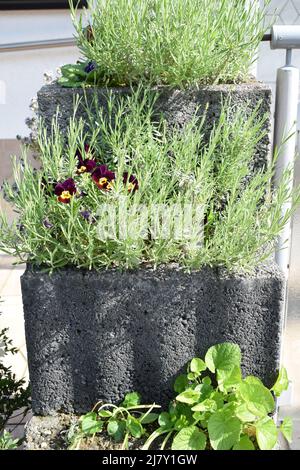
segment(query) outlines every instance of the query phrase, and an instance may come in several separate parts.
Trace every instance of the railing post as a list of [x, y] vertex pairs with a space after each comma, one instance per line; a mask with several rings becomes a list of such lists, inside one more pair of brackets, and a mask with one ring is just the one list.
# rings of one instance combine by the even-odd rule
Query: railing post
[[[279, 69], [277, 73], [275, 115], [274, 140], [274, 152], [278, 151], [278, 158], [276, 166], [275, 184], [281, 178], [282, 174], [287, 167], [294, 165], [296, 142], [296, 128], [298, 109], [299, 81], [299, 70], [292, 65], [292, 50], [287, 48], [286, 61], [285, 66]], [[288, 222], [280, 235], [277, 246], [275, 256], [276, 261], [281, 269], [287, 277], [289, 268], [290, 248], [291, 224]], [[286, 203], [282, 209], [282, 216], [291, 208], [291, 201]], [[292, 190], [293, 181], [290, 184]]]

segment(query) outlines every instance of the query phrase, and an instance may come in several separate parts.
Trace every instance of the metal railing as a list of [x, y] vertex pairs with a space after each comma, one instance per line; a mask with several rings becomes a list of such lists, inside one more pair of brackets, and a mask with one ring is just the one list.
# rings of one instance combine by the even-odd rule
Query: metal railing
[[[74, 38], [61, 38], [59, 39], [40, 40], [32, 41], [18, 42], [14, 43], [0, 44], [0, 52], [10, 52], [26, 50], [40, 49], [60, 47], [67, 47], [76, 45], [76, 42]], [[271, 40], [271, 34], [266, 34], [261, 41], [266, 42]]]
[[51, 48], [76, 46], [75, 38], [62, 38], [60, 39], [54, 39], [42, 40], [22, 42], [10, 43], [4, 44], [0, 44], [0, 52], [13, 52], [29, 50], [40, 49]]

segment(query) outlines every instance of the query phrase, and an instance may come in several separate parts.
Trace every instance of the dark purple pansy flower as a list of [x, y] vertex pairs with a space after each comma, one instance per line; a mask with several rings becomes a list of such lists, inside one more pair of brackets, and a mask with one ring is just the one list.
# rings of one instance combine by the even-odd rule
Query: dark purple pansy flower
[[95, 168], [95, 169], [92, 174], [92, 178], [95, 183], [99, 189], [107, 191], [111, 190], [113, 188], [113, 184], [115, 179], [115, 173], [109, 170], [106, 165], [100, 165]]
[[124, 185], [126, 185], [128, 192], [134, 192], [139, 189], [139, 185], [136, 176], [132, 175], [129, 176], [128, 172], [124, 172], [123, 175], [123, 181]]
[[46, 218], [43, 222], [44, 227], [48, 229], [52, 228], [53, 226], [53, 224], [47, 219]]
[[71, 178], [70, 178], [61, 183], [58, 183], [55, 187], [54, 193], [58, 196], [58, 201], [62, 202], [63, 203], [69, 203], [71, 199], [71, 197], [75, 194], [77, 190], [76, 191], [75, 181]]
[[86, 172], [90, 173], [94, 170], [97, 165], [95, 160], [93, 159], [87, 159], [83, 160], [79, 160], [79, 162], [77, 166], [77, 174], [81, 174]]
[[92, 61], [89, 61], [84, 70], [86, 73], [90, 73], [91, 71], [95, 70], [97, 66], [96, 62]]
[[77, 172], [77, 174], [81, 174], [87, 172], [91, 173], [97, 165], [96, 162], [92, 156], [90, 147], [88, 144], [85, 144], [84, 149], [85, 153], [89, 155], [90, 153], [91, 157], [86, 158], [84, 159], [80, 150], [79, 149], [76, 151], [76, 155], [78, 159]]

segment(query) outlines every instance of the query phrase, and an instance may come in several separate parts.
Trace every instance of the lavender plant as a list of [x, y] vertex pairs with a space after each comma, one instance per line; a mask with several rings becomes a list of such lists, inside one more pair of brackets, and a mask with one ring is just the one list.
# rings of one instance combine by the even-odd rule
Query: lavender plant
[[58, 82], [64, 86], [76, 87], [82, 84], [93, 85], [124, 86], [141, 82], [179, 86], [201, 84], [244, 82], [249, 80], [249, 69], [255, 59], [260, 41], [268, 26], [264, 20], [269, 0], [264, 1], [264, 6], [260, 9], [252, 2], [245, 0], [135, 0], [89, 0], [86, 14], [79, 14], [71, 3], [72, 17], [76, 32], [77, 44], [84, 59], [75, 65], [67, 65], [62, 68], [62, 77]]
[[[5, 191], [19, 217], [11, 226], [2, 213], [0, 229], [0, 249], [36, 265], [41, 265], [50, 270], [69, 265], [90, 269], [114, 267], [124, 269], [147, 265], [154, 267], [160, 264], [174, 262], [188, 269], [200, 269], [203, 265], [222, 266], [234, 271], [250, 271], [271, 254], [279, 234], [293, 213], [300, 199], [299, 187], [292, 191], [288, 187], [292, 177], [292, 168], [286, 170], [277, 188], [273, 188], [271, 182], [274, 172], [274, 162], [265, 170], [256, 171], [246, 184], [257, 143], [264, 137], [263, 125], [265, 118], [259, 118], [257, 109], [248, 119], [243, 108], [233, 114], [228, 104], [224, 107], [219, 121], [215, 126], [208, 144], [204, 143], [201, 130], [204, 123], [195, 117], [183, 132], [177, 129], [170, 131], [162, 120], [154, 123], [153, 112], [154, 98], [145, 91], [140, 90], [129, 97], [117, 100], [112, 96], [109, 102], [110, 118], [105, 117], [100, 106], [90, 110], [88, 129], [83, 121], [71, 118], [67, 138], [61, 133], [54, 119], [50, 136], [41, 124], [38, 135], [41, 169], [33, 170], [24, 154], [24, 166], [14, 162], [15, 190], [5, 183]], [[289, 200], [293, 206], [282, 215], [281, 209]]]

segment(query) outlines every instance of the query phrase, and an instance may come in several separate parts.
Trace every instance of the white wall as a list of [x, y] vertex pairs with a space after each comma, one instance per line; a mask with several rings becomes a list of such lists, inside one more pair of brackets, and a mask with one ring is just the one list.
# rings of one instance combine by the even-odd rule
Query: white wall
[[[79, 51], [74, 47], [59, 48], [25, 51], [0, 53], [0, 139], [13, 139], [17, 134], [28, 135], [28, 129], [23, 121], [30, 115], [29, 106], [31, 98], [35, 96], [37, 91], [43, 84], [43, 72], [54, 70], [65, 63], [74, 62], [79, 58]], [[0, 44], [26, 41], [73, 37], [73, 28], [68, 10], [33, 10], [31, 11], [0, 11]]]

